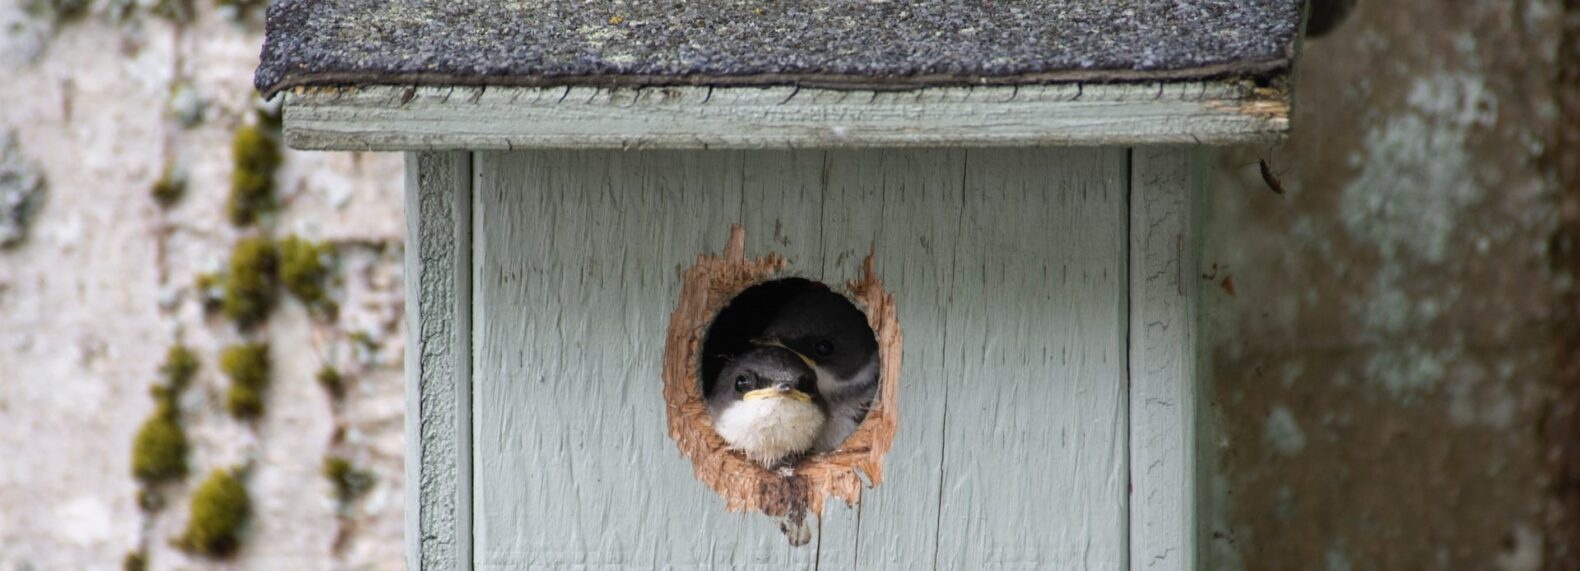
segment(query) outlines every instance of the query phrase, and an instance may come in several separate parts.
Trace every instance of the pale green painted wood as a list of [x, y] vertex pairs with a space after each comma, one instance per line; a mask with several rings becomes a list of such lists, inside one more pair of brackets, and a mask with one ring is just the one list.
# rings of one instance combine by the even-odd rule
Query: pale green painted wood
[[471, 374], [471, 245], [472, 155], [465, 152], [409, 153], [406, 158], [406, 249], [405, 254], [407, 314], [406, 340], [406, 504], [405, 523], [408, 568], [445, 571], [471, 569]]
[[[809, 566], [911, 569], [922, 567], [1118, 568], [1124, 562], [1126, 507], [1124, 332], [1126, 219], [1124, 150], [1040, 149], [827, 152], [547, 152], [479, 154], [476, 217], [476, 554], [480, 567], [709, 565]], [[899, 437], [882, 487], [869, 491], [859, 511], [832, 506], [817, 546], [793, 550], [763, 517], [725, 514], [721, 502], [698, 482], [666, 436], [658, 381], [663, 333], [678, 287], [678, 269], [722, 245], [728, 224], [742, 220], [759, 248], [766, 242], [792, 256], [793, 270], [838, 282], [853, 276], [869, 246], [878, 251], [878, 269], [897, 298], [906, 338]]]
[[373, 86], [352, 88], [302, 88], [285, 94], [285, 139], [292, 148], [324, 150], [382, 150], [578, 148], [695, 148], [894, 147], [1271, 143], [1281, 139], [1288, 130], [1289, 90], [1261, 88], [1241, 80], [1169, 83], [1057, 84], [1010, 86], [942, 87], [894, 91], [812, 89], [792, 86], [754, 87], [681, 86], [638, 88], [562, 87]]
[[847, 207], [833, 209], [825, 216], [826, 240], [825, 272], [833, 282], [854, 279], [869, 247], [876, 251], [878, 270], [899, 302], [898, 314], [905, 337], [900, 400], [901, 426], [887, 461], [883, 487], [869, 492], [860, 507], [859, 544], [851, 569], [933, 569], [939, 531], [938, 506], [944, 431], [944, 419], [946, 314], [949, 303], [955, 250], [950, 244], [957, 235], [965, 187], [965, 150], [932, 150], [830, 152], [827, 200]]
[[692, 468], [667, 437], [659, 374], [664, 333], [678, 290], [678, 272], [701, 252], [721, 249], [729, 224], [740, 220], [745, 159], [740, 153], [541, 152], [479, 155], [477, 330], [478, 419], [477, 561], [480, 568], [706, 566], [807, 567], [815, 560], [815, 549], [791, 549], [771, 521], [757, 514], [728, 514], [716, 496], [692, 478]]
[[1130, 551], [1134, 569], [1196, 569], [1202, 564], [1198, 551], [1199, 477], [1197, 429], [1201, 407], [1196, 372], [1197, 319], [1195, 314], [1198, 279], [1195, 202], [1200, 192], [1199, 159], [1191, 149], [1182, 147], [1137, 148], [1132, 155], [1131, 251], [1130, 255], [1132, 308], [1130, 317], [1131, 435], [1132, 494]]
[[1077, 150], [969, 151], [964, 179], [968, 181], [953, 274], [953, 295], [946, 317], [946, 418], [937, 565], [941, 568], [1118, 569], [1124, 562], [1127, 499], [1125, 351], [1124, 347], [1126, 203], [1125, 153], [1122, 149]]

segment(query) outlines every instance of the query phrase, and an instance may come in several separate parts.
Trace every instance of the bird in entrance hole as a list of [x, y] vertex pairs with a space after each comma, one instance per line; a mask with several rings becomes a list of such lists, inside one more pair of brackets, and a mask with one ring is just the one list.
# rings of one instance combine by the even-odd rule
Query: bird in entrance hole
[[834, 451], [854, 432], [866, 415], [878, 385], [879, 359], [877, 341], [864, 313], [842, 295], [824, 287], [799, 294], [780, 309], [754, 342], [760, 346], [781, 347], [792, 351], [815, 373], [817, 394], [826, 402], [829, 416], [812, 447], [813, 452]]
[[815, 373], [794, 352], [778, 347], [756, 347], [729, 360], [714, 381], [707, 405], [715, 430], [732, 449], [739, 450], [751, 460], [771, 469], [785, 466], [796, 457], [811, 450], [828, 418], [825, 406], [816, 394]]

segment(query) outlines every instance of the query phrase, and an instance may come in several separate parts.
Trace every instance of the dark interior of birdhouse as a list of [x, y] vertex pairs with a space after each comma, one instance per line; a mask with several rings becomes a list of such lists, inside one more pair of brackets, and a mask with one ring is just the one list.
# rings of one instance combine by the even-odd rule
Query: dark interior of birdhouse
[[728, 357], [746, 352], [753, 347], [752, 340], [762, 332], [770, 320], [791, 300], [801, 294], [817, 288], [828, 289], [825, 284], [803, 278], [783, 278], [764, 282], [747, 288], [731, 299], [710, 324], [704, 337], [701, 379], [703, 394], [711, 394], [714, 381]]

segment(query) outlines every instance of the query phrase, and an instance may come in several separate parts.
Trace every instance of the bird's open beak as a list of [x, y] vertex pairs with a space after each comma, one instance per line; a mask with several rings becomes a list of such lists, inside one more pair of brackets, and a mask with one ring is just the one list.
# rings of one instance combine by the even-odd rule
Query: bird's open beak
[[815, 361], [796, 350], [787, 346], [783, 342], [776, 338], [758, 338], [751, 341], [754, 344], [761, 346], [766, 346], [782, 348], [794, 354], [798, 357], [809, 367], [815, 368], [817, 365]]
[[741, 398], [745, 401], [759, 400], [766, 399], [779, 399], [786, 398], [796, 400], [805, 403], [810, 403], [812, 398], [808, 394], [790, 387], [789, 385], [781, 384], [774, 387], [756, 390], [745, 393]]

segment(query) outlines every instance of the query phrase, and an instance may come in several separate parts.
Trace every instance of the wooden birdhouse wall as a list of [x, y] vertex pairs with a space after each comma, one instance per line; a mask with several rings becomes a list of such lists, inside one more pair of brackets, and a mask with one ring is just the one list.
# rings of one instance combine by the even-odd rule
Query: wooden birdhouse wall
[[[910, 568], [1118, 568], [1146, 557], [1189, 563], [1194, 530], [1194, 408], [1190, 207], [1194, 184], [1189, 150], [1105, 147], [884, 150], [554, 150], [409, 154], [410, 292], [417, 300], [413, 326], [413, 451], [412, 486], [422, 486], [415, 528], [433, 531], [412, 544], [420, 561], [468, 561], [480, 568], [603, 566]], [[680, 288], [680, 270], [705, 253], [719, 252], [735, 222], [745, 225], [748, 257], [776, 251], [790, 262], [784, 273], [839, 286], [858, 276], [867, 253], [896, 301], [904, 339], [897, 440], [885, 463], [885, 480], [854, 507], [831, 501], [812, 545], [792, 549], [766, 516], [727, 512], [721, 499], [699, 482], [667, 433], [660, 379], [666, 326]]]

